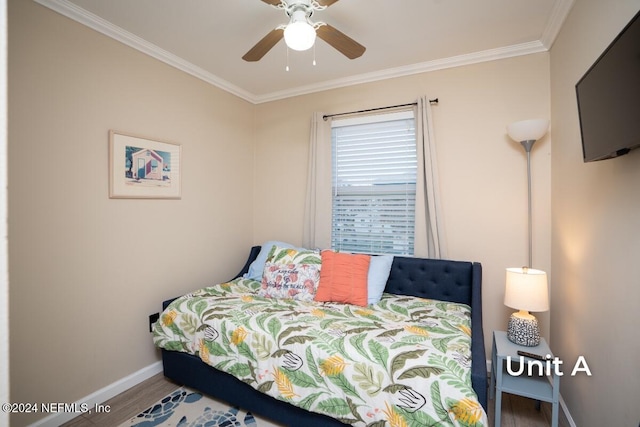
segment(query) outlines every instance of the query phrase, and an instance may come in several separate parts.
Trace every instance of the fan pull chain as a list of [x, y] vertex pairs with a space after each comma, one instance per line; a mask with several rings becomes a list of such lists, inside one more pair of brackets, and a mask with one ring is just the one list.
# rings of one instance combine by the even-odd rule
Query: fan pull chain
[[[287, 47], [286, 48], [286, 62], [285, 71], [290, 71], [289, 62], [289, 53], [290, 49]], [[316, 51], [315, 44], [314, 42], [313, 49], [313, 58], [312, 65], [315, 66], [316, 66], [317, 62], [316, 61]]]
[[287, 46], [286, 51], [286, 67], [285, 69], [288, 73], [289, 69], [289, 49]]
[[316, 43], [314, 43], [313, 46], [313, 63], [312, 61], [313, 66], [316, 66]]

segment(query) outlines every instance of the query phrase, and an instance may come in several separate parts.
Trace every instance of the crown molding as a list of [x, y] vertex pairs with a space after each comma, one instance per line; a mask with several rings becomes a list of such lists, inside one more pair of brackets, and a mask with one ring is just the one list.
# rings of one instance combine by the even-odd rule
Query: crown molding
[[525, 55], [548, 51], [540, 41], [526, 43], [450, 57], [446, 58], [368, 73], [358, 75], [285, 90], [255, 97], [254, 102], [257, 104], [274, 101], [286, 98], [314, 93], [354, 85], [367, 83], [445, 69]]
[[542, 44], [546, 47], [547, 50], [550, 50], [574, 4], [575, 0], [559, 0], [554, 3], [554, 7], [551, 13], [551, 16], [543, 33], [541, 39]]
[[111, 23], [96, 15], [91, 13], [67, 0], [33, 0], [36, 2], [58, 13], [105, 35], [165, 63], [217, 87], [248, 101], [254, 103], [254, 95], [173, 54]]
[[540, 40], [467, 54], [372, 72], [269, 93], [261, 95], [253, 94], [163, 49], [91, 13], [67, 0], [33, 0], [36, 2], [56, 12], [180, 70], [254, 104], [259, 104], [354, 85], [368, 83], [450, 68], [548, 51], [552, 45], [575, 0], [559, 0], [555, 3], [550, 20]]

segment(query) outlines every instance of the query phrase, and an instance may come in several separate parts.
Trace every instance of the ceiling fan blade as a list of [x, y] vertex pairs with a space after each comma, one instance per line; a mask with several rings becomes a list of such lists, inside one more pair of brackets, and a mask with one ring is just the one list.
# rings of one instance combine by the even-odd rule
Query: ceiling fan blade
[[[319, 5], [322, 6], [329, 6], [337, 2], [339, 0], [316, 0]], [[273, 6], [278, 6], [281, 4], [281, 0], [262, 0], [263, 2]]]
[[284, 35], [284, 30], [277, 28], [270, 32], [264, 37], [245, 54], [242, 58], [246, 61], [253, 62], [258, 61], [274, 46], [282, 39]]
[[[320, 6], [330, 6], [338, 1], [339, 0], [316, 0], [319, 5], [320, 3]], [[262, 0], [264, 1], [266, 0]]]
[[360, 57], [365, 52], [366, 48], [340, 31], [330, 25], [326, 24], [317, 28], [316, 32], [318, 37], [319, 37], [340, 52], [350, 59], [354, 59]]

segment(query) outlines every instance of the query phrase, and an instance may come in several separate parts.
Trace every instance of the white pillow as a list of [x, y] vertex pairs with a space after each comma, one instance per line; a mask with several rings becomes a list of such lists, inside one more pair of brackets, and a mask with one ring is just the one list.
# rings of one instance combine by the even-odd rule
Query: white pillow
[[391, 255], [379, 255], [377, 256], [371, 256], [368, 274], [368, 304], [374, 304], [380, 301], [381, 297], [386, 285], [390, 272], [394, 257]]
[[257, 280], [261, 282], [265, 265], [266, 259], [269, 253], [273, 246], [277, 246], [285, 248], [294, 248], [294, 246], [290, 244], [284, 242], [274, 241], [267, 241], [261, 246], [261, 250], [256, 258], [250, 265], [248, 271], [243, 278]]

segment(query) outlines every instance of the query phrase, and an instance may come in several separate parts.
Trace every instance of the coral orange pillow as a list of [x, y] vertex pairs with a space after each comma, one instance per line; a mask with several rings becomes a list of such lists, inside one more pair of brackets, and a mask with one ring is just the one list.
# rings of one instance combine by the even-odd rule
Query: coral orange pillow
[[338, 253], [330, 250], [325, 250], [321, 252], [322, 265], [320, 273], [320, 280], [315, 297], [315, 301], [345, 303], [362, 306], [367, 306], [368, 302], [367, 280], [370, 261], [370, 256], [359, 254]]

